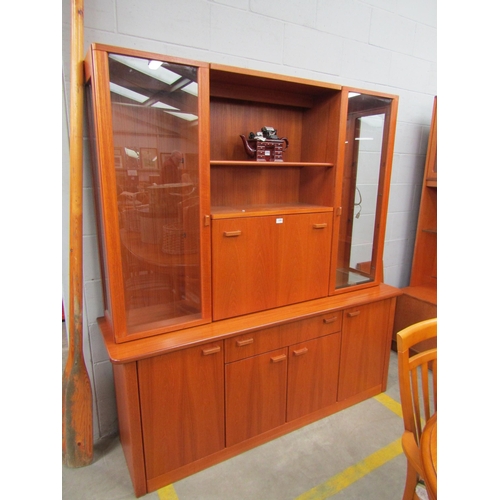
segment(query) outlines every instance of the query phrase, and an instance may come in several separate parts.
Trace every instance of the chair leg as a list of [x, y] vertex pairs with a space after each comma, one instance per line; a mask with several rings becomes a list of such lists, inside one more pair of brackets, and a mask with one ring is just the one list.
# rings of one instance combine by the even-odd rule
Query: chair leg
[[415, 497], [415, 490], [417, 483], [418, 479], [418, 475], [416, 470], [412, 466], [408, 460], [407, 463], [407, 474], [404, 492], [402, 500], [413, 500]]

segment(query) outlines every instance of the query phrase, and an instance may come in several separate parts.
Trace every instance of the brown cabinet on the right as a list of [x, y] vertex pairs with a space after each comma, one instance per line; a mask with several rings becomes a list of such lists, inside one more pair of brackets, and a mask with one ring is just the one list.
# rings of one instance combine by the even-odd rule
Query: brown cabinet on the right
[[[422, 189], [411, 276], [410, 285], [402, 289], [403, 294], [398, 297], [394, 323], [393, 340], [393, 349], [396, 349], [396, 333], [412, 324], [437, 316], [437, 195], [437, 98], [435, 96]], [[435, 340], [414, 348], [418, 350], [435, 346]]]

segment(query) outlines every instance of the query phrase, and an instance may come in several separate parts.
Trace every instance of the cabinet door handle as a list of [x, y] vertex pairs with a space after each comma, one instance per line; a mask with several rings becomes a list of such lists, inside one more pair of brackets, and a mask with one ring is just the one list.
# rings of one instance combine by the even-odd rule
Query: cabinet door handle
[[224, 231], [224, 233], [223, 233], [225, 237], [236, 237], [241, 235], [241, 230], [237, 230], [233, 231]]
[[282, 354], [280, 355], [276, 355], [278, 356], [271, 357], [271, 362], [276, 363], [281, 362], [285, 360], [286, 360], [287, 356], [286, 354]]
[[293, 351], [294, 355], [297, 356], [303, 355], [307, 353], [309, 348], [305, 347], [304, 348], [296, 350]]
[[317, 224], [313, 224], [313, 228], [316, 229], [323, 229], [327, 227], [327, 223], [315, 223]]
[[323, 320], [324, 324], [330, 324], [336, 321], [337, 320], [337, 316], [333, 316], [335, 317], [328, 318], [324, 318]]
[[359, 311], [350, 312], [348, 313], [348, 317], [355, 317], [359, 315], [361, 311], [357, 310]]
[[215, 346], [217, 347], [210, 348], [206, 348], [202, 350], [203, 355], [206, 355], [204, 356], [215, 354], [221, 351], [221, 347], [219, 346]]
[[253, 343], [254, 341], [254, 339], [253, 338], [249, 338], [247, 339], [241, 340], [237, 340], [236, 343], [237, 346], [240, 347], [248, 345]]

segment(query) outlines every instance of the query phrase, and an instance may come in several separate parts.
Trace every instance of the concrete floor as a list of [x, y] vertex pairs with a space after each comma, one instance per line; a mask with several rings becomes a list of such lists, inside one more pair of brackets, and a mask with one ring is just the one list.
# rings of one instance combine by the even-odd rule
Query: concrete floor
[[[182, 480], [143, 497], [144, 499], [177, 500], [311, 500], [334, 498], [341, 500], [393, 500], [402, 498], [406, 473], [406, 461], [400, 446], [403, 424], [399, 414], [399, 390], [397, 374], [397, 355], [391, 351], [388, 387], [384, 395], [370, 399]], [[135, 498], [120, 442], [116, 435], [97, 442], [94, 448], [94, 463], [87, 467], [76, 469], [62, 468], [62, 498], [69, 500], [126, 500]], [[63, 327], [63, 367], [65, 335]]]

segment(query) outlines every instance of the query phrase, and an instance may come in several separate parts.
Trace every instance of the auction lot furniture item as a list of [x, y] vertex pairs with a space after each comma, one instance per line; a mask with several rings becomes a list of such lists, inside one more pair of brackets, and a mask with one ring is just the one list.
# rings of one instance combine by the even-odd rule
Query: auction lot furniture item
[[[393, 335], [393, 347], [396, 351], [396, 333], [412, 324], [437, 316], [437, 97], [435, 97], [428, 146], [422, 189], [411, 276], [410, 285], [402, 289], [403, 294], [397, 298]], [[415, 346], [415, 351], [435, 346], [432, 340], [419, 346]]]
[[[426, 434], [432, 432], [425, 424], [432, 426], [437, 417], [437, 347], [430, 348], [417, 353], [413, 350], [414, 346], [430, 340], [437, 341], [437, 319], [434, 318], [417, 323], [408, 327], [397, 334], [398, 366], [401, 401], [405, 429], [402, 438], [402, 446], [407, 459], [407, 476], [403, 500], [410, 500], [418, 497], [415, 492], [419, 475], [425, 482], [427, 490], [431, 498], [436, 498], [437, 475], [429, 474], [429, 461], [425, 460], [425, 467], [422, 459], [423, 429], [427, 429]], [[430, 445], [425, 438], [425, 447], [427, 451]]]
[[[396, 96], [297, 78], [193, 61], [101, 45], [92, 45], [85, 62], [94, 160], [94, 181], [106, 315], [98, 320], [113, 365], [121, 440], [137, 497], [384, 391], [386, 386], [397, 289], [381, 283], [383, 250], [398, 100]], [[281, 162], [250, 160], [240, 136], [263, 126], [276, 127], [289, 143]]]

